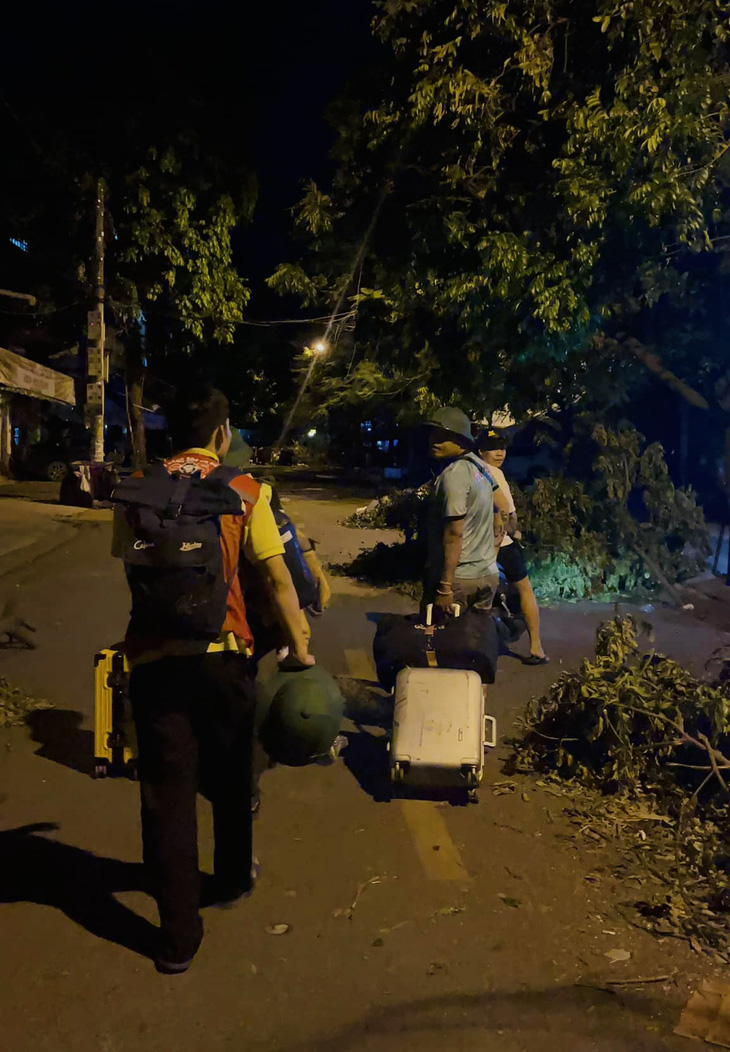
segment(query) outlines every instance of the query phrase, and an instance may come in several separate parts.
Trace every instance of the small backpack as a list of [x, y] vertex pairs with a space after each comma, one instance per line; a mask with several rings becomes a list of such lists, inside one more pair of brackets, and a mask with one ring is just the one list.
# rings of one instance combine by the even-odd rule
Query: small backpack
[[225, 620], [228, 596], [232, 581], [225, 577], [220, 539], [222, 515], [244, 515], [248, 513], [242, 502], [246, 498], [232, 489], [229, 483], [242, 473], [219, 466], [206, 477], [170, 474], [162, 463], [147, 469], [142, 476], [125, 478], [114, 490], [112, 500], [123, 508], [131, 534], [122, 554], [132, 599], [129, 634], [158, 638], [213, 640], [219, 636]]

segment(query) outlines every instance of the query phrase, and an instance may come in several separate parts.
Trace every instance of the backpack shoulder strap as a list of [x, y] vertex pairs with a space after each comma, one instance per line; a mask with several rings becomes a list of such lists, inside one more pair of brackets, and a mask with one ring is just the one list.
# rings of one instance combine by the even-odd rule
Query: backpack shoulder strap
[[215, 480], [219, 483], [224, 483], [231, 487], [240, 498], [252, 507], [257, 503], [261, 490], [260, 484], [251, 476], [243, 473], [238, 469], [230, 467], [220, 466], [210, 473], [206, 478]]
[[469, 453], [465, 454], [463, 459], [469, 461], [494, 487], [495, 481], [487, 467], [476, 455]]

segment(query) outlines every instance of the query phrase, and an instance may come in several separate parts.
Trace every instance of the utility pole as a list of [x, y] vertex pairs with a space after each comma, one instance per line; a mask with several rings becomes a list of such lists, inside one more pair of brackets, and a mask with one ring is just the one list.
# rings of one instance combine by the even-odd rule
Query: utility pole
[[88, 313], [87, 345], [86, 423], [91, 432], [91, 462], [102, 463], [105, 458], [104, 423], [104, 393], [107, 376], [107, 365], [105, 351], [105, 329], [104, 306], [105, 296], [104, 273], [105, 240], [104, 229], [105, 205], [105, 188], [103, 180], [99, 179], [96, 186], [95, 217], [95, 237], [93, 263], [95, 307]]

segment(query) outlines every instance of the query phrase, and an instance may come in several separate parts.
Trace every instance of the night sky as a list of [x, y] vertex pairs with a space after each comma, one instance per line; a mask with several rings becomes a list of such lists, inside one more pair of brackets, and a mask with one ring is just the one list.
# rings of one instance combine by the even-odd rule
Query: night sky
[[[3, 13], [3, 63], [0, 72], [1, 91], [23, 122], [22, 134], [43, 146], [44, 129], [28, 114], [63, 97], [84, 117], [90, 96], [154, 102], [164, 123], [165, 106], [174, 106], [176, 97], [192, 93], [203, 103], [203, 111], [230, 113], [235, 135], [245, 122], [251, 160], [259, 180], [259, 202], [253, 227], [236, 238], [239, 263], [258, 295], [251, 307], [252, 314], [275, 309], [275, 302], [261, 290], [263, 278], [294, 251], [288, 239], [290, 220], [287, 210], [298, 198], [303, 179], [326, 179], [329, 169], [327, 154], [333, 137], [324, 112], [340, 91], [373, 57], [375, 49], [368, 26], [374, 9], [371, 0], [318, 0], [242, 4], [234, 14], [221, 0], [147, 0], [121, 4], [21, 5]], [[20, 132], [0, 105], [0, 134], [7, 147]]]

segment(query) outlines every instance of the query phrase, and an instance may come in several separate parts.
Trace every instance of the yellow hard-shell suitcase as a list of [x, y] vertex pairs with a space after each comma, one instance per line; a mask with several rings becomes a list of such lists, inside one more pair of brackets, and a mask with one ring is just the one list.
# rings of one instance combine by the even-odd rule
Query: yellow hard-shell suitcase
[[119, 649], [105, 649], [95, 655], [95, 729], [94, 738], [95, 754], [94, 777], [98, 778], [110, 775], [136, 777], [136, 738], [128, 696], [129, 668], [125, 655]]

